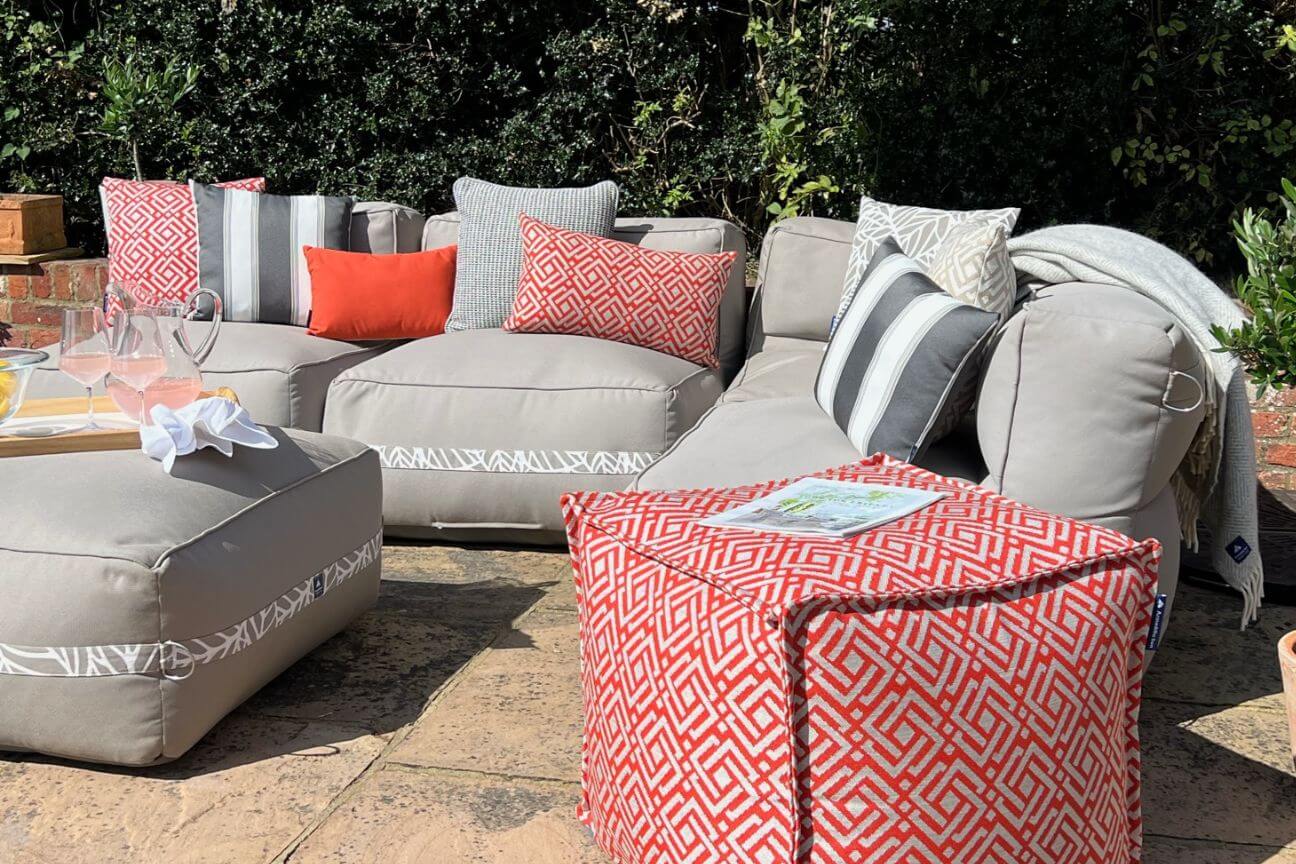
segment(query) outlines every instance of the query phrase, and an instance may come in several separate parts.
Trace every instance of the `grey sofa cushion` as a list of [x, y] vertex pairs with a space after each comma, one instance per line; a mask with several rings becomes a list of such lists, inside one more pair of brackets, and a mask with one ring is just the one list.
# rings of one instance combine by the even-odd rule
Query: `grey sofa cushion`
[[304, 245], [345, 250], [349, 248], [353, 199], [344, 197], [310, 196], [279, 196], [190, 182], [196, 209], [198, 234], [199, 286], [219, 293], [224, 303], [224, 319], [234, 321], [307, 325], [311, 307], [310, 273], [301, 250]]
[[384, 516], [389, 532], [399, 536], [464, 539], [476, 531], [531, 542], [563, 542], [558, 497], [563, 491], [582, 489], [618, 490], [692, 426], [721, 393], [718, 373], [665, 354], [625, 344], [575, 336], [476, 330], [442, 335], [409, 343], [342, 373], [330, 387], [324, 419], [325, 430], [366, 442], [379, 450], [384, 462]]
[[350, 251], [378, 254], [406, 253], [421, 251], [425, 219], [418, 211], [401, 205], [385, 202], [357, 202], [352, 209], [350, 228]]
[[765, 349], [751, 357], [722, 397], [723, 402], [747, 401], [788, 396], [811, 396], [814, 391], [814, 384], [825, 350], [823, 343], [780, 337], [772, 337], [766, 341]]
[[608, 238], [616, 217], [619, 189], [609, 180], [588, 187], [539, 189], [503, 186], [464, 176], [454, 183], [455, 204], [461, 217], [456, 265], [456, 291], [447, 331], [501, 327], [511, 309], [523, 259], [518, 217], [522, 212], [554, 226]]
[[[326, 393], [330, 381], [341, 371], [385, 351], [391, 343], [351, 343], [309, 335], [305, 329], [288, 325], [224, 322], [214, 348], [202, 366], [204, 386], [209, 389], [225, 386], [233, 390], [258, 423], [317, 431], [321, 428]], [[33, 373], [28, 398], [83, 395], [84, 389], [57, 370], [58, 345], [44, 348], [52, 357]], [[186, 325], [193, 340], [202, 341], [211, 325], [200, 321]]]
[[[1126, 515], [1145, 507], [1163, 490], [1183, 458], [1203, 416], [1197, 382], [1202, 380], [1201, 358], [1184, 331], [1164, 308], [1132, 291], [1105, 285], [1073, 284], [1048, 287], [1009, 320], [986, 366], [977, 407], [978, 434], [992, 489], [1037, 507], [1090, 522]], [[1158, 538], [1166, 545], [1179, 542], [1177, 535]]]
[[209, 450], [177, 460], [172, 477], [137, 450], [6, 459], [5, 480], [24, 492], [0, 501], [0, 690], [0, 750], [32, 750], [66, 757], [130, 765], [145, 765], [177, 758], [227, 713], [291, 663], [336, 632], [375, 600], [381, 556], [381, 478], [376, 455], [356, 442], [272, 429], [281, 446], [273, 450], [236, 449], [231, 458]]
[[749, 356], [762, 351], [767, 337], [783, 337], [824, 342], [828, 340], [832, 320], [840, 303], [854, 226], [849, 222], [812, 217], [795, 217], [778, 223], [769, 230], [763, 240], [755, 300], [751, 311]]
[[[853, 462], [863, 458], [810, 395], [721, 403], [711, 410], [696, 427], [678, 441], [665, 456], [635, 478], [633, 489], [668, 489], [726, 487], [794, 477]], [[931, 447], [918, 464], [943, 475], [977, 481], [985, 470], [976, 452], [975, 440], [968, 434], [957, 433]]]
[[[720, 368], [726, 381], [731, 379], [743, 363], [747, 306], [745, 266], [746, 247], [743, 232], [731, 222], [710, 218], [696, 218], [621, 217], [617, 219], [611, 235], [613, 239], [668, 251], [711, 253], [733, 251], [737, 254], [721, 304], [718, 345]], [[426, 221], [423, 234], [423, 246], [425, 250], [457, 243], [460, 221], [458, 212], [431, 215]]]

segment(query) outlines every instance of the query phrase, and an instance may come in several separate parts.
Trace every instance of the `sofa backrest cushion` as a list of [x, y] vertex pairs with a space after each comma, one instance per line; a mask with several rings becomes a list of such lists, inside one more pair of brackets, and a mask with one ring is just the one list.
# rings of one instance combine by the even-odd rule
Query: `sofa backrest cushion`
[[422, 237], [425, 219], [417, 210], [397, 204], [385, 202], [357, 202], [353, 207], [351, 220], [350, 251], [377, 254], [405, 253], [422, 251]]
[[[625, 217], [617, 219], [612, 235], [616, 239], [654, 249], [685, 252], [715, 253], [729, 251], [737, 253], [721, 305], [718, 350], [720, 365], [726, 382], [731, 379], [743, 362], [746, 312], [745, 283], [745, 241], [742, 231], [730, 222], [716, 218]], [[459, 214], [451, 212], [428, 217], [423, 234], [423, 249], [430, 249], [458, 242]]]
[[985, 485], [1027, 504], [1080, 519], [1093, 520], [1127, 515], [1147, 506], [1163, 490], [1184, 457], [1203, 417], [1200, 385], [1205, 376], [1200, 354], [1172, 315], [1150, 299], [1121, 287], [1071, 282], [1044, 288], [1006, 324], [986, 365], [976, 409], [978, 440], [989, 475]]
[[768, 231], [763, 241], [757, 281], [757, 292], [751, 311], [748, 354], [762, 351], [766, 337], [785, 337], [823, 342], [828, 340], [832, 319], [840, 303], [855, 227], [851, 222], [813, 217], [796, 217], [777, 223]]

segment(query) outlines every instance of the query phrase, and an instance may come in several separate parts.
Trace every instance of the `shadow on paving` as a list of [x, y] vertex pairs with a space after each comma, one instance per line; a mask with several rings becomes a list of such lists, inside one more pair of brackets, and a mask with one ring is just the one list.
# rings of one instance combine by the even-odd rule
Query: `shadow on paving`
[[[1258, 621], [1239, 633], [1240, 600], [1233, 592], [1219, 592], [1181, 582], [1168, 634], [1146, 677], [1141, 723], [1143, 752], [1145, 832], [1150, 836], [1228, 842], [1226, 861], [1231, 864], [1259, 864], [1270, 860], [1278, 847], [1296, 843], [1296, 776], [1291, 761], [1275, 645], [1280, 635], [1296, 627], [1296, 609], [1267, 602]], [[1150, 855], [1147, 864], [1169, 864]]]
[[[295, 663], [233, 712], [178, 761], [143, 769], [94, 766], [30, 754], [7, 754], [29, 762], [57, 762], [96, 770], [162, 780], [182, 779], [218, 772], [240, 765], [287, 755], [308, 759], [334, 755], [338, 743], [364, 734], [387, 735], [416, 720], [433, 694], [466, 663], [504, 632], [513, 647], [526, 635], [511, 630], [511, 622], [536, 603], [555, 582], [525, 583], [496, 574], [482, 580], [456, 583], [405, 580], [399, 571], [384, 576], [377, 604], [344, 630]], [[255, 726], [259, 719], [267, 735], [221, 735], [223, 725]]]

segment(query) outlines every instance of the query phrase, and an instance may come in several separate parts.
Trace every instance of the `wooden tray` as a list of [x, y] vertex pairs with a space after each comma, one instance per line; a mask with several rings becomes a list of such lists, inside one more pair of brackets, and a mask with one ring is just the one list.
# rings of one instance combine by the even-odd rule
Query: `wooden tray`
[[[133, 425], [128, 428], [96, 430], [79, 430], [58, 434], [29, 437], [13, 435], [8, 427], [0, 427], [0, 458], [80, 452], [138, 449], [140, 445], [139, 429]], [[75, 420], [85, 418], [86, 400], [83, 396], [63, 398], [37, 399], [26, 401], [12, 420], [42, 418]], [[94, 398], [95, 416], [106, 421], [130, 422], [108, 395]], [[224, 387], [200, 393], [200, 398], [218, 396], [238, 401], [232, 390]]]

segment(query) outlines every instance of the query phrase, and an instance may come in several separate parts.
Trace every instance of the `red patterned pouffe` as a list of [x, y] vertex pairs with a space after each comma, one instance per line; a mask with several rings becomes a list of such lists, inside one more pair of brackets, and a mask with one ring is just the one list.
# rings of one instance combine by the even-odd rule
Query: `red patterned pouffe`
[[1138, 860], [1141, 840], [1138, 716], [1144, 652], [1154, 598], [1159, 545], [1039, 511], [965, 483], [877, 456], [817, 476], [941, 490], [949, 496], [910, 516], [844, 540], [706, 527], [699, 520], [766, 494], [784, 482], [727, 490], [569, 495], [562, 501], [577, 574], [585, 715], [580, 816], [620, 864], [790, 864], [794, 862], [983, 862], [1105, 864]]

